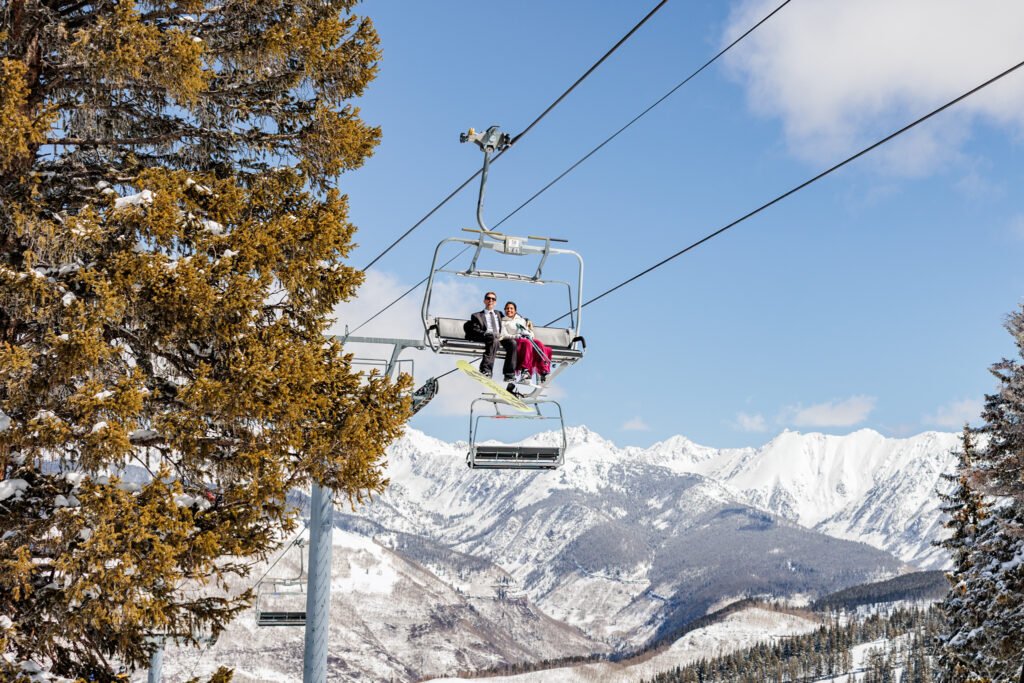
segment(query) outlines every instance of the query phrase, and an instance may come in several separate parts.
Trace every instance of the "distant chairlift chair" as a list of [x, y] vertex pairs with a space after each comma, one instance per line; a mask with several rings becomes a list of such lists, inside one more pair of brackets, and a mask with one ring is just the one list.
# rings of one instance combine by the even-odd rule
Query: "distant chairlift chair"
[[306, 543], [300, 539], [295, 545], [299, 548], [300, 558], [300, 567], [298, 576], [287, 578], [265, 578], [257, 584], [256, 614], [256, 626], [304, 626], [306, 622], [306, 594], [307, 574], [305, 568], [305, 557], [302, 546]]
[[[561, 406], [554, 400], [546, 400], [527, 399], [527, 403], [535, 407], [536, 414], [502, 414], [500, 408], [506, 404], [498, 397], [487, 396], [473, 400], [471, 405], [470, 420], [469, 452], [467, 456], [467, 465], [472, 469], [513, 469], [522, 470], [555, 469], [563, 465], [566, 446], [566, 433]], [[481, 419], [492, 420], [558, 420], [560, 425], [560, 442], [553, 446], [531, 446], [479, 443], [480, 423]], [[475, 414], [477, 403], [491, 404], [495, 411], [495, 415]], [[555, 406], [558, 412], [557, 417], [542, 415], [540, 408], [544, 403]]]
[[[345, 335], [336, 337], [344, 344], [349, 342], [354, 343], [382, 345], [393, 347], [389, 358], [352, 358], [352, 364], [381, 368], [384, 375], [393, 378], [397, 373], [406, 372], [410, 377], [414, 376], [414, 362], [410, 359], [399, 359], [399, 355], [407, 348], [422, 349], [426, 348], [422, 341], [411, 339], [353, 336], [349, 334], [346, 326]], [[437, 394], [439, 390], [439, 384], [437, 378], [431, 377], [421, 386], [410, 394], [410, 411], [414, 415], [425, 407]]]

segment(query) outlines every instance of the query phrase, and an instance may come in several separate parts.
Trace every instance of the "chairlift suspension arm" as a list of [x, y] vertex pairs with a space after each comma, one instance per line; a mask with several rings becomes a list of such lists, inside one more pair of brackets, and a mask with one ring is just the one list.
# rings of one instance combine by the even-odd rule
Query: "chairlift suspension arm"
[[484, 133], [476, 133], [472, 127], [467, 133], [460, 134], [460, 142], [475, 142], [485, 154], [482, 168], [477, 210], [477, 221], [481, 231], [488, 231], [483, 221], [482, 212], [491, 154], [496, 151], [500, 151], [506, 148], [510, 142], [510, 136], [499, 131], [499, 125], [489, 127]]

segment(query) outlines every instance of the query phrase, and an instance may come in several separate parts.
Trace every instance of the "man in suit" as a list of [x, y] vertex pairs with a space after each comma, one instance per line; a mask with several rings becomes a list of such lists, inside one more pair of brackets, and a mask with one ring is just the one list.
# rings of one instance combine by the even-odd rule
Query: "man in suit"
[[515, 338], [500, 339], [500, 333], [503, 314], [495, 309], [497, 298], [495, 292], [486, 292], [484, 299], [484, 310], [472, 314], [469, 321], [466, 325], [466, 338], [472, 341], [484, 342], [485, 347], [479, 370], [482, 374], [489, 377], [492, 375], [495, 357], [499, 344], [505, 349], [506, 355], [503, 366], [503, 372], [504, 380], [511, 382], [514, 378], [517, 359], [517, 350]]

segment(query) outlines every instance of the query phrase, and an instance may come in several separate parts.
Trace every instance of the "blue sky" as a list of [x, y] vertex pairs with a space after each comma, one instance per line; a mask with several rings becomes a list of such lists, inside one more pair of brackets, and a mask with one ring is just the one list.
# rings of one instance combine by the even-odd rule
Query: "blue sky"
[[[570, 424], [585, 424], [620, 445], [646, 445], [677, 434], [716, 448], [762, 444], [783, 429], [845, 433], [868, 426], [892, 437], [959, 428], [994, 386], [987, 365], [1016, 351], [1002, 318], [1024, 300], [1024, 203], [1021, 199], [1024, 68], [909, 133], [584, 310], [587, 358], [561, 375], [556, 392]], [[565, 238], [586, 259], [585, 297], [595, 295], [724, 225], [1024, 58], [1024, 7], [1014, 2], [967, 3], [944, 0], [794, 0], [759, 30], [506, 223], [503, 232]], [[353, 264], [361, 268], [481, 165], [477, 147], [457, 143], [460, 131], [498, 124], [514, 136], [657, 3], [591, 2], [366, 2], [359, 6], [378, 26], [384, 55], [379, 76], [358, 103], [366, 120], [383, 127], [383, 143], [365, 167], [340, 179], [359, 230]], [[778, 3], [683, 1], [671, 1], [491, 169], [483, 217], [491, 226], [668, 90]], [[338, 325], [355, 326], [427, 274], [435, 244], [475, 224], [476, 184], [451, 201], [372, 268], [358, 299], [337, 309]], [[441, 395], [411, 425], [444, 440], [465, 438], [475, 385], [453, 374], [443, 380]], [[420, 337], [420, 289], [358, 334]], [[546, 323], [548, 312], [565, 308], [563, 292], [493, 286], [502, 301], [513, 297], [527, 316]], [[486, 282], [448, 282], [441, 291], [452, 310], [478, 311]], [[418, 382], [454, 367], [454, 358], [412, 353]], [[375, 350], [352, 347], [362, 357]]]

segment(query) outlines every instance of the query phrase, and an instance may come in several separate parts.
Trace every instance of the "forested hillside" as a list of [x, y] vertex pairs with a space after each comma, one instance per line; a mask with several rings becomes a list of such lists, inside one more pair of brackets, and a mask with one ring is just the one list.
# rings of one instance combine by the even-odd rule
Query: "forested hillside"
[[852, 610], [859, 606], [898, 601], [941, 600], [945, 595], [949, 586], [942, 571], [927, 571], [902, 575], [885, 581], [855, 586], [822, 597], [812, 603], [812, 608], [816, 610]]
[[773, 643], [766, 643], [721, 657], [707, 659], [660, 674], [651, 679], [652, 683], [780, 683], [794, 681], [814, 681], [857, 672], [863, 674], [862, 683], [879, 683], [899, 680], [903, 683], [927, 683], [933, 680], [929, 646], [941, 625], [941, 613], [935, 606], [927, 609], [898, 609], [888, 614], [875, 614], [861, 621], [834, 615], [829, 624], [810, 634], [793, 636]]

